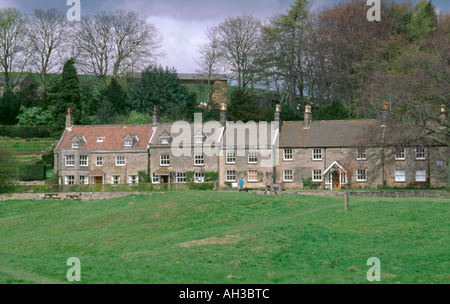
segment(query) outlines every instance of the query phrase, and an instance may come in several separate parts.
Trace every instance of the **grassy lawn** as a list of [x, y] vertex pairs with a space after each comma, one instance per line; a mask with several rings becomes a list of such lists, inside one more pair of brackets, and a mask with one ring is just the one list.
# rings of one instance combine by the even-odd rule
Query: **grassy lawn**
[[349, 212], [344, 212], [343, 197], [323, 197], [284, 195], [280, 201], [276, 196], [267, 196], [245, 193], [191, 192], [156, 193], [150, 196], [140, 195], [101, 201], [0, 201], [0, 283], [43, 283], [66, 282], [67, 258], [78, 257], [81, 261], [81, 283], [351, 283], [367, 283], [366, 274], [370, 267], [365, 264], [370, 257], [378, 257], [381, 262], [381, 283], [450, 283], [450, 236], [449, 231], [450, 201], [446, 199], [351, 198]]
[[[51, 146], [51, 144], [55, 142], [54, 140], [44, 139], [24, 140], [26, 139], [4, 139], [0, 140], [0, 144], [5, 147], [12, 149], [16, 154], [21, 155], [30, 155], [41, 154], [45, 150]], [[26, 160], [26, 158], [23, 159]]]

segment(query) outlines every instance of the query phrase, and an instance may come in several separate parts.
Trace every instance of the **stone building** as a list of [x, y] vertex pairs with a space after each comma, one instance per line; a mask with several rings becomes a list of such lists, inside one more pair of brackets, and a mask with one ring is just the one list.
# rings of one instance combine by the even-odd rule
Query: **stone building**
[[410, 135], [417, 135], [417, 128], [412, 125], [396, 125], [390, 122], [388, 109], [383, 107], [379, 119], [322, 121], [313, 121], [310, 107], [306, 107], [304, 121], [282, 121], [281, 107], [277, 106], [274, 122], [264, 122], [243, 124], [228, 121], [226, 104], [223, 94], [216, 94], [216, 100], [221, 106], [219, 122], [203, 122], [171, 124], [160, 124], [158, 111], [155, 107], [152, 125], [122, 126], [74, 126], [70, 108], [67, 118], [66, 129], [55, 150], [55, 170], [59, 175], [61, 184], [109, 183], [138, 183], [140, 171], [148, 173], [153, 184], [170, 183], [204, 182], [211, 174], [218, 177], [218, 185], [222, 187], [229, 185], [236, 187], [241, 178], [247, 188], [260, 188], [270, 184], [279, 184], [285, 189], [297, 189], [314, 187], [335, 190], [347, 187], [356, 188], [376, 188], [384, 186], [402, 188], [410, 186], [421, 187], [446, 187], [450, 149], [447, 145], [439, 145], [434, 141], [412, 141], [404, 147], [398, 144]]
[[180, 183], [193, 182], [200, 183], [207, 180], [205, 173], [218, 172], [219, 163], [217, 153], [224, 129], [220, 123], [212, 124], [211, 125], [200, 123], [164, 124], [160, 124], [156, 109], [153, 117], [154, 129], [154, 134], [149, 145], [150, 165], [149, 173], [153, 184], [168, 183]]
[[66, 122], [66, 129], [56, 146], [54, 154], [55, 162], [55, 171], [59, 176], [59, 183], [67, 185], [86, 184], [126, 184], [139, 183], [139, 171], [147, 173], [149, 169], [149, 152], [148, 145], [155, 129], [150, 125], [111, 125], [89, 126], [74, 126], [72, 113], [69, 107]]
[[312, 121], [311, 107], [306, 106], [304, 121], [284, 122], [280, 132], [280, 143], [279, 164], [276, 168], [275, 182], [282, 184], [285, 189], [298, 189], [306, 187], [314, 187], [337, 190], [347, 186], [354, 188], [376, 188], [384, 186], [403, 188], [408, 186], [427, 187], [444, 187], [446, 183], [447, 169], [446, 161], [450, 154], [449, 146], [439, 145], [431, 141], [411, 142], [408, 147], [398, 147], [397, 143], [402, 142], [410, 134], [416, 134], [411, 138], [417, 138], [417, 127], [412, 125], [395, 126], [389, 122], [389, 110], [385, 107], [382, 111], [379, 119], [360, 120], [324, 121]]

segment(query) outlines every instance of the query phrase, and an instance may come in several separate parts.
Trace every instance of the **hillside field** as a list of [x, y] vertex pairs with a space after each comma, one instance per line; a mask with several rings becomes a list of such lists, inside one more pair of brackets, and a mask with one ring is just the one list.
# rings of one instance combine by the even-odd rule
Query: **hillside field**
[[281, 198], [247, 193], [201, 192], [154, 193], [150, 195], [132, 195], [121, 198], [98, 201], [0, 201], [0, 283], [67, 283], [66, 274], [70, 267], [65, 264], [71, 256], [81, 260], [81, 283], [250, 283], [254, 284], [346, 283], [369, 283], [365, 275], [371, 266], [366, 265], [368, 258], [377, 257], [381, 262], [381, 283], [450, 283], [450, 199], [408, 199], [351, 197], [349, 211], [344, 211], [343, 197], [327, 197], [286, 194]]

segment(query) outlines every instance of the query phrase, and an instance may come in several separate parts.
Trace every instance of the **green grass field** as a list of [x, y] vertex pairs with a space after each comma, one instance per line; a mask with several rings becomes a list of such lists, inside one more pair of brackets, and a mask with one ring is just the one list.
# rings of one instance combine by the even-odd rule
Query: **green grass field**
[[65, 265], [69, 257], [78, 257], [81, 261], [81, 283], [323, 283], [367, 283], [366, 274], [370, 267], [365, 264], [370, 257], [378, 257], [381, 262], [381, 283], [450, 283], [450, 236], [449, 231], [450, 199], [400, 199], [352, 197], [350, 203], [351, 211], [344, 211], [343, 197], [320, 197], [293, 195], [285, 195], [279, 200], [277, 196], [264, 196], [246, 193], [193, 192], [155, 193], [151, 195], [133, 195], [122, 198], [99, 201], [0, 201], [0, 283], [67, 283], [66, 273], [70, 267]]

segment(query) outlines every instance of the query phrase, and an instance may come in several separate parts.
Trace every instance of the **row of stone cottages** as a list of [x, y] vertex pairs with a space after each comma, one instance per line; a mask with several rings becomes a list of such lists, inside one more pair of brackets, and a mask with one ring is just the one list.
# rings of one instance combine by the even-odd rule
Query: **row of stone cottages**
[[[420, 187], [445, 187], [447, 176], [447, 162], [449, 147], [430, 142], [411, 145], [407, 147], [373, 148], [373, 142], [393, 143], [404, 135], [404, 130], [396, 131], [389, 126], [389, 111], [387, 107], [383, 108], [379, 119], [332, 121], [312, 121], [311, 107], [306, 107], [304, 121], [281, 121], [281, 108], [277, 106], [274, 123], [255, 123], [257, 133], [249, 130], [240, 133], [228, 123], [226, 103], [222, 103], [220, 119], [213, 127], [203, 124], [185, 123], [191, 132], [183, 132], [190, 138], [180, 144], [180, 131], [172, 124], [159, 123], [159, 116], [155, 108], [152, 125], [110, 125], [82, 126], [74, 125], [71, 110], [67, 111], [66, 128], [55, 149], [55, 170], [58, 174], [60, 184], [70, 185], [83, 184], [130, 184], [139, 183], [139, 171], [149, 173], [152, 184], [168, 183], [205, 182], [205, 173], [216, 172], [219, 187], [235, 184], [242, 178], [247, 188], [265, 187], [268, 183], [279, 184], [286, 189], [299, 189], [314, 185], [320, 188], [339, 189], [347, 185], [353, 188], [404, 187], [414, 185]], [[180, 146], [185, 153], [180, 154]], [[444, 107], [441, 116], [445, 117]]]

